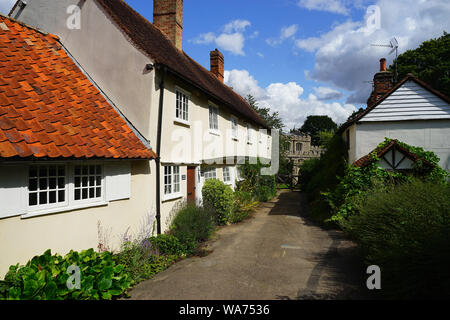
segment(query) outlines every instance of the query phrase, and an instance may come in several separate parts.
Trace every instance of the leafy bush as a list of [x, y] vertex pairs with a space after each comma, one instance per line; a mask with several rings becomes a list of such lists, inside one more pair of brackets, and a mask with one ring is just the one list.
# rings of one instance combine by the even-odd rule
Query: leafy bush
[[331, 217], [332, 212], [327, 201], [322, 197], [322, 193], [334, 190], [339, 183], [339, 177], [344, 176], [347, 165], [347, 148], [345, 143], [340, 135], [336, 134], [326, 145], [326, 152], [322, 154], [319, 160], [305, 161], [300, 168], [300, 186], [302, 190], [308, 194], [308, 200], [316, 205], [311, 212], [312, 217], [317, 221], [322, 222]]
[[404, 183], [383, 188], [366, 195], [363, 201], [359, 201], [357, 213], [342, 222], [344, 229], [357, 240], [363, 251], [367, 265], [379, 265], [382, 273], [382, 291], [388, 298], [441, 298], [450, 296], [450, 188], [448, 184], [415, 180], [411, 183]]
[[233, 191], [229, 185], [225, 185], [222, 181], [215, 179], [211, 179], [206, 181], [202, 189], [202, 194], [204, 206], [211, 208], [215, 211], [216, 217], [216, 221], [219, 225], [223, 225], [227, 223], [232, 208], [233, 202]]
[[249, 218], [252, 212], [258, 204], [258, 202], [254, 201], [251, 193], [239, 190], [236, 190], [234, 194], [234, 199], [232, 212], [229, 218], [229, 223], [237, 223]]
[[166, 234], [162, 234], [155, 237], [151, 237], [149, 240], [152, 245], [156, 248], [157, 248], [160, 254], [165, 255], [176, 255], [181, 256], [185, 254], [185, 249], [179, 240], [179, 239], [172, 235]]
[[[131, 280], [121, 264], [116, 264], [110, 252], [97, 253], [92, 249], [80, 252], [71, 251], [64, 257], [57, 254], [52, 255], [50, 250], [46, 251], [43, 255], [35, 257], [24, 266], [15, 265], [10, 267], [4, 281], [0, 281], [0, 299], [46, 300], [88, 300], [110, 299], [121, 296], [131, 285]], [[81, 288], [70, 290], [67, 286], [67, 281], [70, 275], [66, 272], [70, 266], [78, 266], [81, 271]]]
[[275, 176], [260, 176], [258, 180], [258, 183], [255, 191], [255, 195], [257, 200], [262, 202], [266, 202], [274, 198], [276, 194], [277, 190], [276, 189], [276, 181]]
[[243, 179], [238, 185], [238, 189], [242, 191], [248, 192], [252, 194], [253, 198], [259, 201], [268, 201], [275, 197], [277, 192], [277, 188], [276, 179], [275, 175], [269, 176], [261, 174], [261, 170], [268, 165], [263, 165], [258, 158], [257, 163], [253, 164], [247, 163], [240, 165], [238, 168]]
[[212, 209], [204, 207], [198, 207], [193, 204], [186, 204], [177, 214], [174, 219], [170, 228], [170, 234], [178, 239], [183, 247], [183, 251], [189, 254], [194, 253], [198, 246], [198, 243], [208, 240], [212, 234], [215, 228], [215, 217], [214, 212]]
[[[414, 153], [422, 160], [417, 161], [410, 172], [393, 171], [388, 171], [378, 166], [377, 163], [379, 159], [376, 151], [371, 154], [371, 160], [369, 165], [362, 168], [353, 166], [349, 166], [346, 170], [345, 175], [339, 179], [339, 183], [332, 192], [323, 192], [322, 195], [329, 206], [333, 215], [331, 221], [339, 222], [346, 217], [356, 212], [358, 200], [366, 194], [371, 192], [373, 188], [378, 188], [383, 185], [410, 181], [414, 176], [419, 177], [424, 180], [429, 180], [440, 183], [445, 182], [448, 175], [446, 171], [439, 167], [439, 159], [433, 152], [425, 151], [419, 147], [414, 147], [397, 141], [400, 145]], [[386, 138], [384, 142], [379, 145], [376, 150], [382, 149], [393, 140]], [[426, 160], [433, 165], [425, 164], [423, 160]]]
[[175, 254], [168, 254], [160, 255], [157, 246], [152, 244], [151, 240], [145, 240], [141, 242], [128, 242], [124, 243], [119, 254], [114, 256], [114, 260], [124, 266], [125, 271], [129, 274], [134, 284], [152, 278], [157, 273], [164, 270], [179, 259], [179, 255]]

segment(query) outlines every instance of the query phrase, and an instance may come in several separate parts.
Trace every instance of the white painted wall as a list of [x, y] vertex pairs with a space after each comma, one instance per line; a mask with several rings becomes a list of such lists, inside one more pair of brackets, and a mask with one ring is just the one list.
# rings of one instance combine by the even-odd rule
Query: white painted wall
[[354, 125], [356, 128], [356, 151], [354, 156], [349, 158], [349, 162], [353, 162], [368, 154], [382, 142], [383, 142], [385, 137], [395, 139], [413, 146], [419, 146], [428, 151], [433, 151], [440, 159], [440, 166], [450, 171], [450, 120], [442, 120], [412, 121], [378, 122], [373, 122], [361, 123]]
[[[133, 161], [131, 165], [131, 197], [125, 200], [113, 201], [107, 205], [40, 216], [25, 219], [19, 216], [0, 219], [0, 279], [4, 277], [10, 265], [18, 263], [24, 264], [34, 256], [44, 253], [47, 249], [51, 249], [53, 253], [65, 254], [72, 250], [82, 250], [92, 248], [97, 249], [99, 242], [102, 242], [113, 250], [118, 250], [123, 240], [123, 236], [128, 230], [128, 235], [136, 237], [145, 226], [152, 229], [152, 224], [155, 218], [156, 209], [154, 205], [155, 193], [154, 187], [155, 183], [154, 178], [155, 162], [141, 161]], [[1, 178], [0, 185], [3, 187], [7, 186]], [[101, 226], [100, 234], [98, 227], [99, 221]]]

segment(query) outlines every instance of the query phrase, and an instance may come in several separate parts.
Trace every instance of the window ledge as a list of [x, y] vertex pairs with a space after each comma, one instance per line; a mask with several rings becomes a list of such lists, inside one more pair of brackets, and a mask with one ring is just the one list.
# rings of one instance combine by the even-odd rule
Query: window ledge
[[179, 199], [183, 197], [181, 193], [175, 193], [177, 194], [173, 194], [163, 195], [162, 200], [162, 202], [171, 201]]
[[176, 124], [177, 124], [189, 127], [191, 126], [190, 122], [182, 119], [176, 118], [174, 120], [175, 125]]
[[221, 136], [221, 132], [217, 130], [210, 129], [209, 132], [210, 134], [218, 136]]
[[22, 219], [26, 219], [35, 217], [40, 216], [58, 213], [63, 213], [65, 212], [94, 207], [106, 206], [110, 203], [109, 202], [103, 201], [98, 201], [100, 202], [87, 203], [79, 205], [60, 207], [30, 212], [21, 216]]
[[238, 142], [240, 140], [236, 137], [232, 137], [232, 141], [233, 140]]

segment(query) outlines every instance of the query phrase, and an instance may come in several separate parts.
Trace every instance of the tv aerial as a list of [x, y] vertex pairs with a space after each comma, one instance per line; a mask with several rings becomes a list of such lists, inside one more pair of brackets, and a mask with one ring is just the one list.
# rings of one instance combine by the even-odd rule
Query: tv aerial
[[388, 44], [371, 44], [371, 46], [384, 47], [392, 48], [390, 49], [389, 55], [395, 52], [395, 64], [394, 62], [395, 68], [395, 82], [397, 82], [398, 74], [397, 64], [398, 52], [399, 45], [397, 40], [394, 36], [390, 41], [390, 43]]

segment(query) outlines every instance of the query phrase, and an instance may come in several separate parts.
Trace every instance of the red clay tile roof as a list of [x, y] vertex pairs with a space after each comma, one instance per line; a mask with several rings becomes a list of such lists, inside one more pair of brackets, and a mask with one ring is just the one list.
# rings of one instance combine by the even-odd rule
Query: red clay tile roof
[[0, 15], [0, 158], [78, 158], [147, 159], [157, 157], [152, 150], [147, 149], [126, 123], [76, 65], [61, 46], [55, 36], [41, 32]]
[[124, 0], [96, 0], [105, 11], [136, 47], [141, 50], [154, 60], [155, 64], [160, 64], [166, 66], [171, 72], [198, 87], [212, 97], [221, 102], [240, 115], [268, 129], [268, 126], [242, 97], [220, 81], [208, 70], [203, 67], [196, 62], [185, 53], [177, 49], [167, 37], [156, 27], [146, 19], [134, 10]]
[[450, 103], [450, 98], [440, 92], [436, 90], [426, 83], [415, 77], [411, 74], [409, 74], [399, 82], [389, 91], [375, 103], [365, 109], [354, 118], [350, 119], [339, 128], [339, 132], [342, 133], [349, 127], [360, 120], [371, 111], [386, 99], [394, 92], [406, 82], [409, 80], [411, 80], [415, 82], [421, 86], [439, 97], [448, 103]]
[[378, 147], [371, 152], [367, 155], [354, 162], [353, 165], [357, 167], [364, 167], [368, 166], [371, 162], [371, 154], [376, 152], [378, 158], [380, 158], [387, 153], [390, 149], [395, 149], [399, 151], [414, 162], [415, 162], [419, 159], [427, 164], [433, 168], [433, 164], [428, 161], [424, 159], [419, 158], [415, 153], [413, 153], [398, 143], [398, 140], [392, 139], [387, 145], [381, 148]]

